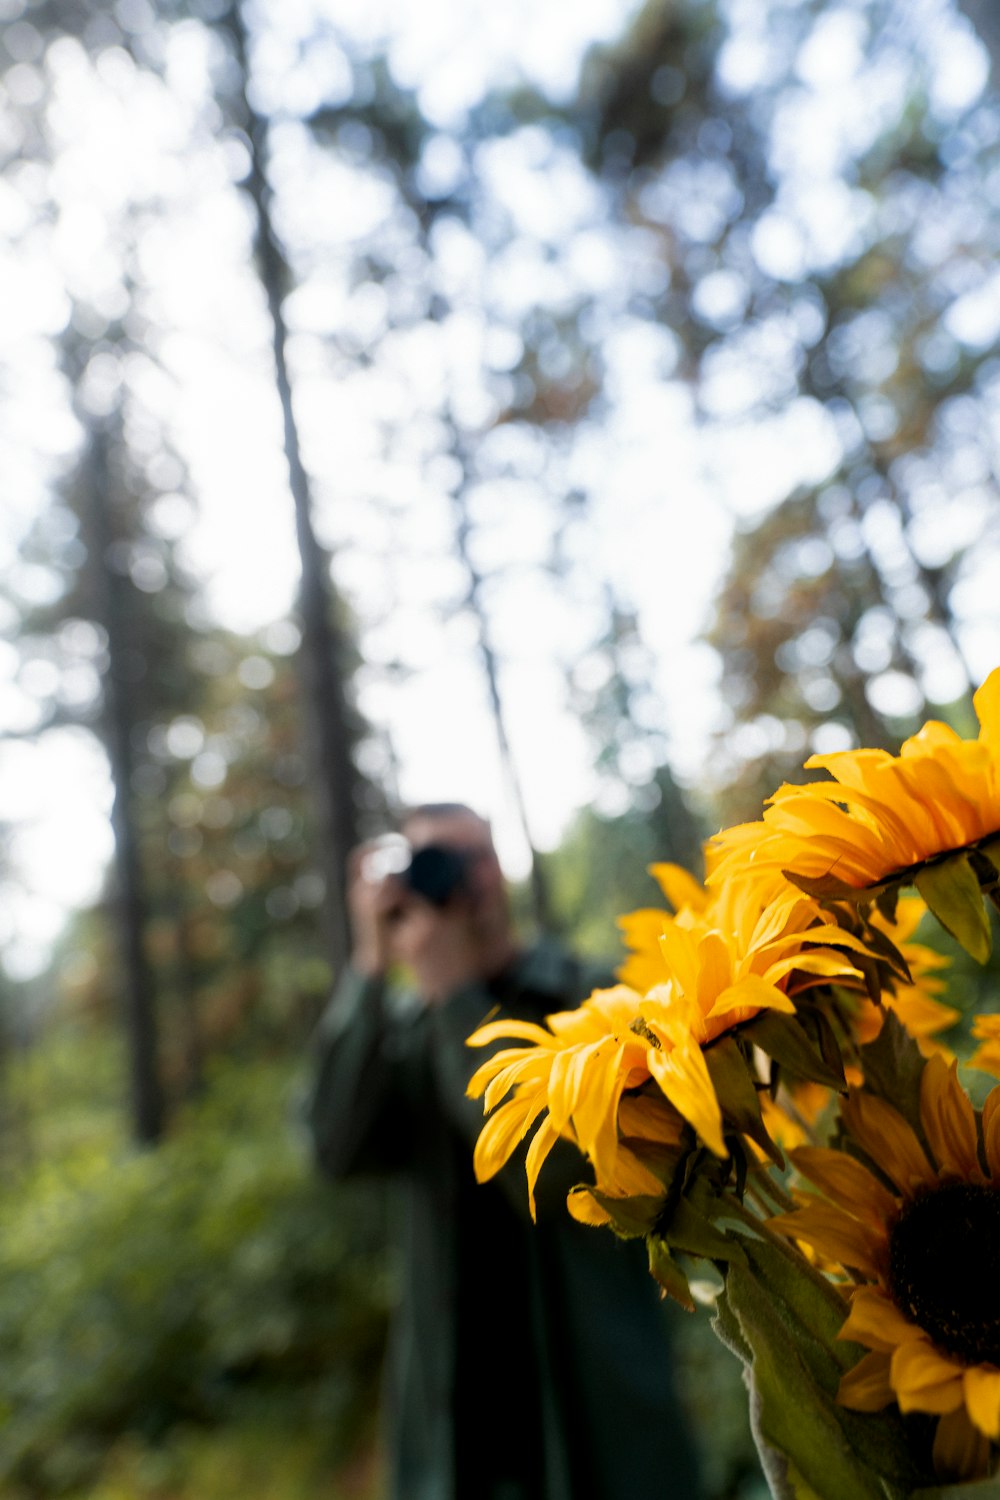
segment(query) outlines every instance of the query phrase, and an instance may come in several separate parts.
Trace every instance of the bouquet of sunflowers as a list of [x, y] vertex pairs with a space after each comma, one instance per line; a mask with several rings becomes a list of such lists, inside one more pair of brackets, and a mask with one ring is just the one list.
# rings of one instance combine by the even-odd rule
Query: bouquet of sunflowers
[[[716, 1333], [744, 1363], [754, 1434], [772, 1493], [788, 1500], [863, 1500], [1000, 1495], [1000, 1347], [1000, 1087], [971, 1096], [952, 1056], [936, 1038], [960, 1017], [940, 1001], [942, 958], [914, 938], [927, 911], [981, 964], [992, 950], [989, 904], [1000, 905], [1000, 668], [975, 695], [980, 734], [972, 741], [933, 721], [903, 744], [899, 757], [866, 748], [812, 759], [828, 778], [779, 788], [759, 821], [724, 830], [706, 845], [706, 885], [675, 865], [652, 867], [670, 910], [638, 910], [621, 920], [629, 952], [618, 985], [539, 1025], [500, 1019], [478, 1029], [469, 1045], [494, 1048], [469, 1084], [488, 1112], [474, 1160], [481, 1181], [499, 1171], [524, 1140], [529, 1203], [546, 1157], [561, 1137], [572, 1141], [590, 1168], [567, 1202], [576, 1220], [647, 1241], [650, 1270], [667, 1294], [690, 1309], [709, 1283]], [[999, 1014], [977, 1016], [967, 1068], [1000, 1078]]]

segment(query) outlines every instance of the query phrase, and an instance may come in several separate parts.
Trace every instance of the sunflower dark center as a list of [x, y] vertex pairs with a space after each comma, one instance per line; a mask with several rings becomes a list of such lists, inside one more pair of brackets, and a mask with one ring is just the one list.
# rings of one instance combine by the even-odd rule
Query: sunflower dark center
[[939, 1349], [968, 1363], [984, 1362], [1000, 1365], [1000, 1189], [967, 1183], [954, 1183], [930, 1190], [906, 1205], [890, 1236], [889, 1288], [896, 1305], [929, 1335]]

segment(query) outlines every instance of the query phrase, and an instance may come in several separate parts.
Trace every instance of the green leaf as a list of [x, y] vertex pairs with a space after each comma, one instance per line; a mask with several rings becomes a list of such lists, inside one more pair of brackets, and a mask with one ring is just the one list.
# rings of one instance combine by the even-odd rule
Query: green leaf
[[990, 922], [977, 879], [965, 854], [961, 853], [938, 862], [924, 865], [917, 873], [914, 882], [918, 891], [935, 917], [972, 957], [982, 964], [989, 958], [992, 945]]
[[744, 1258], [740, 1244], [725, 1232], [714, 1225], [708, 1216], [699, 1210], [688, 1197], [681, 1197], [672, 1212], [667, 1223], [658, 1226], [658, 1232], [672, 1249], [691, 1255], [725, 1263]]
[[750, 1349], [751, 1418], [761, 1458], [774, 1495], [799, 1500], [811, 1492], [825, 1500], [903, 1500], [922, 1477], [911, 1459], [902, 1420], [894, 1408], [879, 1414], [852, 1413], [835, 1404], [840, 1375], [862, 1352], [836, 1339], [847, 1308], [835, 1289], [805, 1262], [799, 1262], [765, 1241], [744, 1240], [745, 1259], [728, 1266], [716, 1331], [730, 1347]]
[[807, 1001], [800, 1009], [798, 1019], [832, 1073], [839, 1078], [841, 1088], [845, 1083], [841, 1047], [827, 1014], [821, 1006]]
[[865, 906], [872, 901], [882, 902], [893, 889], [898, 889], [903, 882], [898, 875], [889, 880], [883, 880], [877, 885], [847, 885], [846, 880], [838, 880], [836, 874], [796, 874], [794, 870], [782, 870], [783, 876], [800, 890], [824, 903], [831, 901], [847, 901], [854, 906]]
[[970, 864], [980, 884], [984, 897], [996, 909], [1000, 912], [1000, 838], [993, 836], [980, 845], [969, 850]]
[[587, 1190], [611, 1218], [614, 1232], [624, 1239], [642, 1238], [650, 1234], [664, 1206], [663, 1198], [656, 1196], [637, 1196], [622, 1198], [609, 1196], [587, 1183]]
[[790, 870], [783, 870], [782, 874], [789, 882], [805, 893], [821, 901], [845, 900], [854, 903], [871, 901], [885, 886], [861, 888], [853, 887], [831, 875], [816, 877], [807, 877]]
[[823, 1483], [825, 1500], [884, 1500], [884, 1492], [876, 1476], [865, 1469], [852, 1454], [843, 1431], [831, 1410], [831, 1398], [817, 1385], [795, 1341], [775, 1314], [770, 1297], [761, 1295], [750, 1273], [735, 1267], [729, 1273], [724, 1295], [753, 1354], [750, 1369], [752, 1422], [761, 1457], [773, 1491], [793, 1498], [797, 1491], [788, 1470], [792, 1465], [807, 1482]]
[[742, 1029], [741, 1034], [745, 1039], [758, 1046], [781, 1066], [799, 1078], [815, 1081], [839, 1090], [844, 1089], [844, 1074], [829, 1065], [813, 1045], [803, 1028], [795, 1017], [765, 1011]]
[[763, 1123], [758, 1094], [750, 1075], [746, 1058], [735, 1040], [729, 1035], [705, 1048], [704, 1056], [710, 1077], [726, 1121], [738, 1131], [756, 1142], [779, 1168], [784, 1168], [784, 1159], [779, 1148], [769, 1135]]
[[790, 1251], [785, 1251], [762, 1239], [744, 1239], [743, 1244], [746, 1258], [758, 1286], [771, 1300], [778, 1316], [784, 1320], [807, 1350], [812, 1371], [828, 1392], [835, 1395], [841, 1375], [855, 1364], [860, 1352], [856, 1346], [840, 1340], [838, 1336], [848, 1313], [847, 1305], [836, 1287], [802, 1257]]
[[860, 1058], [867, 1090], [893, 1105], [912, 1127], [919, 1139], [923, 1140], [923, 1127], [920, 1114], [920, 1095], [922, 1074], [926, 1063], [914, 1038], [907, 1032], [893, 1012], [885, 1010], [880, 1034], [871, 1042], [860, 1048]]
[[880, 960], [886, 964], [890, 970], [906, 983], [912, 983], [912, 976], [905, 959], [888, 934], [868, 921], [864, 926], [863, 935], [864, 941]]
[[711, 1325], [716, 1335], [725, 1346], [740, 1359], [741, 1363], [748, 1367], [752, 1362], [753, 1351], [745, 1339], [738, 1319], [724, 1296], [720, 1296], [716, 1301], [714, 1314], [711, 1321]]
[[688, 1311], [695, 1311], [695, 1303], [691, 1293], [687, 1277], [671, 1254], [666, 1242], [658, 1235], [650, 1235], [646, 1238], [650, 1272], [666, 1294]]
[[868, 998], [876, 1005], [881, 1003], [882, 983], [882, 969], [880, 963], [877, 959], [859, 954], [853, 955], [853, 961], [862, 975]]
[[986, 858], [995, 871], [1000, 875], [1000, 837], [993, 836], [977, 846], [978, 853]]
[[893, 884], [880, 889], [876, 899], [878, 909], [885, 919], [895, 925], [897, 906], [901, 888], [899, 884]]
[[823, 1496], [807, 1484], [792, 1464], [788, 1464], [787, 1471], [787, 1478], [796, 1500], [823, 1500]]

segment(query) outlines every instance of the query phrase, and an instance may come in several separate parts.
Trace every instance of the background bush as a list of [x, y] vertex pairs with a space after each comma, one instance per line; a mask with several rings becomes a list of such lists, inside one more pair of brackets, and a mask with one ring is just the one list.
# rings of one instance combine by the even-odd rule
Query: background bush
[[[310, 1462], [331, 1470], [372, 1438], [383, 1336], [391, 1289], [383, 1247], [383, 1204], [373, 1191], [335, 1189], [319, 1180], [293, 1122], [291, 1070], [287, 1064], [261, 1061], [217, 1067], [203, 1100], [185, 1111], [172, 1138], [156, 1151], [139, 1152], [114, 1139], [96, 1110], [89, 1139], [67, 1089], [66, 1112], [71, 1119], [60, 1156], [23, 1173], [1, 1194], [5, 1228], [0, 1259], [0, 1478], [30, 1496], [69, 1493], [96, 1474], [124, 1435], [149, 1446], [178, 1431], [194, 1454], [199, 1430], [236, 1424], [258, 1472], [261, 1445], [307, 1449]], [[65, 1051], [32, 1060], [32, 1083], [55, 1086], [67, 1071]], [[102, 1060], [92, 1044], [82, 1048], [77, 1067], [86, 1076]], [[125, 1445], [114, 1461], [135, 1470]]]
[[[0, 1191], [4, 1228], [0, 1250], [0, 1494], [9, 1500], [372, 1500], [379, 1492], [377, 1418], [382, 1348], [394, 1288], [381, 1192], [365, 1186], [330, 1186], [316, 1174], [294, 1113], [301, 1068], [285, 1059], [229, 1060], [211, 1070], [203, 1097], [180, 1113], [171, 1136], [156, 1150], [138, 1151], [123, 1136], [120, 1059], [105, 1031], [62, 1022], [9, 1072], [22, 1150]], [[762, 1495], [738, 1366], [711, 1335], [706, 1314], [688, 1317], [677, 1311], [673, 1323], [679, 1382], [698, 1439], [713, 1500], [756, 1500]]]

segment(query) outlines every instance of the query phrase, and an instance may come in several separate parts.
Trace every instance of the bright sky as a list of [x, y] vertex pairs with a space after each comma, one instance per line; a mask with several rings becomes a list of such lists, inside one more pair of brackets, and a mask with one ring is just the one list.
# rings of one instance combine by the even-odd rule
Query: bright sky
[[[192, 470], [202, 509], [185, 542], [190, 558], [210, 581], [210, 599], [222, 624], [249, 632], [288, 612], [298, 569], [268, 355], [268, 331], [254, 279], [245, 270], [248, 214], [229, 184], [224, 153], [205, 153], [192, 173], [185, 153], [190, 125], [204, 97], [206, 56], [196, 27], [176, 38], [168, 71], [171, 93], [135, 73], [122, 54], [107, 54], [96, 74], [73, 43], [58, 43], [49, 58], [58, 89], [50, 120], [60, 162], [49, 184], [30, 171], [0, 188], [0, 311], [10, 367], [16, 369], [0, 450], [5, 507], [0, 523], [0, 555], [9, 562], [26, 523], [46, 504], [46, 483], [75, 444], [47, 341], [66, 321], [66, 289], [111, 317], [121, 310], [114, 245], [130, 214], [144, 215], [140, 271], [149, 291], [148, 313], [168, 330], [157, 351], [162, 368], [131, 373], [148, 404], [164, 411]], [[470, 7], [465, 0], [357, 5], [348, 0], [318, 6], [355, 35], [393, 36], [394, 67], [401, 83], [420, 83], [423, 108], [445, 126], [497, 79], [525, 73], [554, 93], [571, 89], [582, 50], [593, 38], [613, 35], [630, 7], [621, 0]], [[110, 786], [103, 756], [89, 735], [67, 731], [3, 746], [0, 817], [12, 826], [10, 853], [23, 878], [0, 914], [0, 936], [12, 974], [26, 976], [38, 968], [66, 910], [95, 897], [110, 850]], [[373, 680], [362, 706], [391, 731], [403, 764], [405, 796], [466, 798], [494, 815], [509, 868], [523, 871], [524, 854], [503, 783], [479, 674], [463, 629], [443, 632], [413, 607], [396, 625], [419, 669], [395, 694]], [[508, 682], [512, 733], [526, 776], [537, 838], [548, 844], [589, 791], [581, 733], [559, 709], [562, 684], [514, 633]], [[297, 383], [310, 464], [343, 472], [345, 489], [387, 477], [376, 420], [391, 383], [345, 392], [305, 372]], [[0, 651], [0, 716], [8, 731], [29, 728], [32, 710], [14, 683], [15, 653]], [[337, 57], [326, 80], [290, 74], [295, 56], [282, 56], [279, 37], [267, 59], [283, 81], [285, 100], [306, 108], [308, 89], [336, 83]], [[338, 194], [317, 209], [359, 233], [381, 207], [371, 191], [367, 200], [352, 196], [350, 216]], [[11, 76], [13, 102], [32, 102], [35, 49], [27, 29], [20, 40], [26, 66]], [[318, 7], [282, 0], [281, 25], [294, 35]], [[430, 556], [410, 565], [429, 599], [439, 582]], [[112, 394], [119, 375], [110, 363], [90, 396], [95, 407]], [[53, 232], [35, 212], [50, 188], [60, 210]], [[298, 313], [322, 327], [321, 285]], [[352, 594], [371, 580], [355, 575], [344, 557], [345, 587]], [[354, 511], [355, 539], [363, 544], [366, 521]], [[459, 722], [459, 732], [441, 736], [439, 725]], [[165, 199], [171, 211], [157, 222], [156, 206]], [[477, 357], [474, 332], [463, 358]], [[12, 116], [0, 117], [0, 129], [15, 129]]]
[[[289, 610], [297, 564], [260, 291], [246, 265], [248, 211], [229, 183], [227, 148], [187, 155], [188, 132], [205, 96], [204, 40], [194, 25], [176, 36], [169, 62], [170, 93], [111, 53], [96, 74], [70, 42], [58, 43], [51, 62], [60, 87], [51, 122], [61, 161], [49, 184], [23, 173], [15, 187], [1, 187], [0, 319], [19, 380], [0, 443], [0, 484], [13, 501], [0, 521], [0, 563], [10, 559], [19, 531], [45, 500], [46, 477], [74, 444], [45, 340], [66, 320], [65, 286], [112, 318], [121, 309], [114, 246], [129, 221], [136, 227], [144, 312], [159, 328], [158, 367], [138, 361], [127, 377], [164, 419], [190, 465], [201, 509], [193, 529], [181, 508], [172, 519], [223, 623], [252, 632]], [[446, 605], [461, 583], [446, 559], [453, 520], [425, 452], [422, 392], [437, 381], [475, 395], [477, 368], [504, 357], [473, 312], [389, 341], [378, 370], [340, 377], [321, 356], [322, 338], [351, 318], [356, 328], [381, 320], [377, 297], [347, 299], [337, 264], [317, 265], [290, 302], [297, 401], [308, 465], [317, 478], [322, 533], [337, 549], [337, 578], [362, 621], [366, 654], [375, 661], [402, 658], [412, 670], [400, 687], [369, 671], [361, 707], [391, 734], [401, 762], [404, 798], [468, 800], [493, 818], [509, 872], [524, 872], [525, 853], [502, 778], [467, 620]], [[836, 431], [815, 403], [797, 402], [772, 424], [742, 420], [748, 398], [739, 369], [721, 369], [706, 398], [726, 425], [725, 437], [698, 435], [687, 390], [673, 379], [671, 334], [624, 321], [609, 354], [613, 412], [600, 433], [585, 434], [564, 461], [563, 482], [585, 481], [594, 500], [591, 557], [639, 613], [678, 770], [695, 777], [716, 712], [714, 658], [698, 644], [735, 514], [758, 512], [793, 485], [829, 474], [840, 452]], [[513, 0], [505, 6], [456, 0], [270, 0], [259, 7], [276, 29], [261, 60], [263, 97], [281, 81], [285, 103], [308, 108], [311, 89], [329, 97], [343, 65], [334, 47], [318, 74], [303, 75], [286, 43], [318, 9], [353, 30], [393, 36], [392, 67], [400, 83], [419, 85], [423, 108], [444, 130], [493, 82], [525, 73], [555, 94], [570, 92], [585, 45], [615, 35], [634, 6], [623, 0]], [[565, 711], [565, 676], [593, 634], [593, 611], [541, 584], [538, 564], [545, 541], [546, 472], [536, 494], [484, 481], [477, 496], [484, 566], [521, 569], [497, 599], [496, 622], [511, 735], [537, 843], [555, 844], [573, 811], [595, 795], [582, 732]], [[87, 735], [65, 732], [1, 751], [0, 820], [11, 818], [25, 885], [0, 917], [11, 972], [37, 969], [66, 909], [95, 896], [109, 849], [109, 784], [101, 755]], [[609, 289], [623, 272], [614, 248], [586, 228], [593, 187], [552, 156], [533, 158], [530, 133], [522, 154], [496, 158], [494, 188], [531, 233], [574, 244], [563, 273]], [[288, 181], [292, 232], [346, 246], [378, 225], [387, 208], [376, 184], [352, 181], [335, 162], [318, 163], [291, 131], [275, 137]], [[828, 130], [812, 137], [827, 158], [852, 112], [843, 103], [861, 43], [845, 12], [805, 67]], [[458, 235], [443, 257], [457, 298], [523, 296], [546, 268], [509, 261], [499, 288]], [[941, 86], [972, 95], [982, 86], [982, 56], [959, 41]], [[16, 730], [26, 709], [10, 678], [15, 662], [0, 650], [0, 716]], [[777, 221], [764, 255], [793, 257], [804, 252]], [[752, 40], [726, 64], [750, 88], [756, 63]], [[96, 365], [89, 399], [99, 408], [120, 375]], [[804, 156], [788, 170], [830, 176], [837, 162]], [[60, 209], [54, 228], [32, 213], [51, 189]], [[386, 447], [386, 420], [410, 436]], [[721, 281], [702, 295], [724, 299], [733, 292]], [[851, 221], [833, 204], [831, 224]]]

